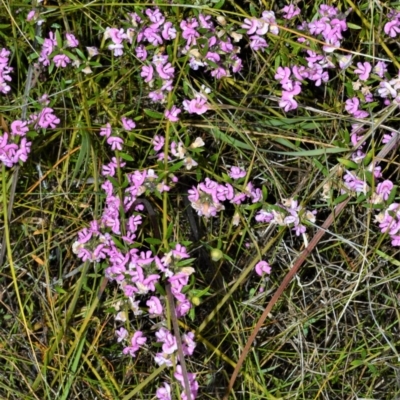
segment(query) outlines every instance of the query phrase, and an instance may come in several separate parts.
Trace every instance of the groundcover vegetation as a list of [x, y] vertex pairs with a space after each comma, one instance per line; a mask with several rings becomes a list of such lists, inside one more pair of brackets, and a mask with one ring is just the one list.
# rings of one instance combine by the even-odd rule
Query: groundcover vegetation
[[36, 1], [1, 1], [0, 14], [0, 159], [1, 166], [0, 333], [0, 396], [9, 399], [391, 399], [400, 397], [399, 302], [400, 203], [396, 185], [399, 178], [400, 8], [396, 2], [246, 2], [197, 0], [192, 2]]

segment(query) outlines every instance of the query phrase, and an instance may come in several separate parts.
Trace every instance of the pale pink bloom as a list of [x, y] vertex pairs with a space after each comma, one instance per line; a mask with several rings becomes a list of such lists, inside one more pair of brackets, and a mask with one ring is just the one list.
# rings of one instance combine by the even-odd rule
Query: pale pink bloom
[[178, 115], [181, 111], [181, 109], [177, 108], [174, 104], [170, 110], [166, 110], [164, 114], [167, 119], [172, 122], [177, 122], [179, 119]]
[[155, 316], [161, 316], [163, 312], [163, 307], [160, 300], [156, 296], [152, 296], [149, 300], [147, 300], [146, 304], [149, 308], [149, 314]]
[[165, 40], [170, 40], [175, 39], [177, 32], [172, 23], [173, 22], [167, 22], [163, 25], [162, 36], [164, 39]]
[[124, 328], [122, 327], [118, 330], [116, 330], [117, 341], [118, 343], [123, 341], [128, 335], [128, 331]]
[[171, 394], [171, 389], [170, 385], [165, 382], [163, 384], [164, 386], [157, 389], [156, 394], [157, 399], [160, 400], [170, 400], [172, 399]]
[[121, 120], [122, 124], [124, 129], [129, 132], [133, 130], [136, 126], [136, 123], [131, 119], [125, 118], [127, 117], [122, 117]]
[[16, 120], [11, 123], [11, 133], [12, 135], [25, 136], [26, 132], [30, 131], [29, 130], [28, 126], [27, 128], [27, 123], [26, 121]]
[[68, 56], [64, 55], [65, 54], [62, 54], [54, 56], [53, 61], [56, 67], [61, 68], [59, 67], [63, 68], [67, 67], [67, 64], [71, 63], [71, 61]]
[[394, 38], [400, 33], [400, 22], [398, 19], [394, 19], [394, 20], [387, 22], [384, 27], [384, 32], [391, 37]]
[[122, 138], [114, 136], [109, 136], [111, 137], [107, 138], [107, 142], [111, 147], [112, 150], [117, 150], [121, 151], [122, 150], [123, 140]]
[[149, 66], [142, 66], [141, 76], [144, 78], [146, 83], [149, 83], [153, 78], [154, 70], [152, 65], [147, 65]]
[[382, 61], [378, 61], [376, 65], [374, 66], [373, 71], [376, 74], [381, 78], [383, 78], [385, 73], [387, 72], [387, 67], [386, 63]]
[[255, 267], [255, 271], [258, 275], [262, 277], [263, 276], [266, 274], [270, 274], [271, 272], [271, 268], [269, 264], [265, 261], [261, 261], [257, 263]]
[[184, 100], [183, 102], [183, 106], [186, 111], [190, 113], [194, 113], [200, 115], [208, 111], [209, 107], [207, 104], [207, 99], [198, 93], [195, 98], [189, 101], [190, 100]]
[[26, 21], [30, 22], [31, 21], [36, 19], [38, 15], [37, 11], [34, 9], [30, 11], [27, 16]]
[[53, 109], [48, 107], [45, 107], [40, 113], [37, 120], [37, 125], [41, 127], [46, 129], [50, 127], [54, 129], [60, 122], [60, 119], [56, 117], [53, 113]]
[[79, 41], [77, 39], [73, 34], [69, 33], [66, 34], [66, 38], [68, 46], [68, 47], [73, 48], [77, 47], [79, 45]]
[[376, 189], [376, 193], [381, 196], [382, 196], [383, 200], [388, 200], [389, 196], [394, 185], [393, 185], [392, 181], [388, 180], [385, 180], [377, 185]]
[[354, 71], [354, 73], [359, 75], [359, 79], [362, 81], [364, 81], [368, 80], [372, 67], [370, 63], [369, 62], [365, 62], [363, 63], [359, 62], [358, 64], [357, 62], [357, 67]]
[[110, 123], [107, 123], [106, 126], [101, 128], [100, 131], [100, 136], [106, 136], [106, 138], [108, 138], [110, 137], [112, 132]]
[[300, 11], [299, 7], [295, 6], [292, 4], [289, 5], [282, 8], [284, 9], [281, 10], [283, 14], [283, 18], [287, 19], [291, 19], [300, 14], [301, 10]]

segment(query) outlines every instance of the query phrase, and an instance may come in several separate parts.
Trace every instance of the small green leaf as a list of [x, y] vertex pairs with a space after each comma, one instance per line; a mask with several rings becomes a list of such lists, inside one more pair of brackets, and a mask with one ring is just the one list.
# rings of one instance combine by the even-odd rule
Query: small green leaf
[[224, 5], [225, 1], [226, 0], [221, 0], [217, 2], [213, 7], [213, 9], [219, 9]]
[[345, 193], [347, 194], [344, 194], [340, 196], [334, 200], [334, 205], [338, 205], [339, 204], [346, 200], [349, 196], [349, 194]]
[[358, 164], [353, 161], [352, 161], [348, 159], [342, 158], [338, 158], [337, 161], [342, 165], [348, 169], [352, 169], [353, 170], [358, 169]]
[[163, 242], [159, 239], [155, 238], [146, 238], [145, 241], [146, 242], [152, 245], [158, 245], [162, 243]]
[[119, 154], [119, 158], [120, 157], [123, 159], [127, 161], [133, 161], [133, 157], [125, 153], [121, 152], [119, 152], [118, 156]]
[[387, 204], [389, 205], [393, 203], [395, 199], [397, 191], [398, 186], [396, 185], [394, 185], [391, 191], [387, 200]]
[[145, 114], [146, 114], [152, 118], [157, 119], [161, 119], [163, 118], [163, 114], [149, 109], [144, 109]]
[[56, 30], [56, 36], [57, 46], [61, 49], [63, 47], [63, 43], [59, 30]]
[[355, 360], [351, 361], [351, 365], [356, 367], [364, 364], [364, 361], [359, 359], [360, 360]]
[[65, 290], [61, 287], [57, 285], [54, 288], [55, 291], [60, 294], [65, 294], [68, 292]]
[[346, 148], [339, 148], [335, 147], [337, 148], [317, 149], [311, 150], [307, 150], [292, 152], [284, 152], [272, 151], [268, 151], [269, 153], [280, 154], [288, 156], [318, 156], [326, 154], [333, 154], [343, 152], [347, 152], [350, 150]]
[[360, 30], [363, 29], [359, 26], [355, 24], [349, 22], [348, 21], [347, 26], [352, 29]]

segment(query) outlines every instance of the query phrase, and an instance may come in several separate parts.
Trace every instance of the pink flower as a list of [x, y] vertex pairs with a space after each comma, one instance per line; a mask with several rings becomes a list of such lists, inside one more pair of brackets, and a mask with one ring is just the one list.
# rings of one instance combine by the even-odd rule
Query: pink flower
[[135, 48], [137, 58], [142, 61], [146, 60], [147, 56], [147, 51], [145, 47], [146, 46], [140, 45]]
[[64, 55], [65, 54], [62, 54], [54, 56], [53, 61], [56, 67], [60, 67], [64, 68], [68, 65], [67, 64], [71, 63], [71, 61], [68, 56]]
[[163, 148], [164, 144], [164, 139], [163, 137], [159, 135], [155, 135], [153, 139], [152, 143], [156, 152], [160, 151]]
[[256, 19], [252, 18], [250, 19], [246, 18], [245, 17], [244, 22], [241, 26], [242, 29], [246, 29], [247, 31], [247, 35], [251, 35], [255, 33], [258, 28], [258, 22]]
[[60, 123], [60, 119], [56, 117], [53, 113], [53, 109], [48, 107], [45, 107], [40, 113], [38, 117], [37, 125], [41, 127], [46, 129], [49, 127], [53, 128], [53, 129]]
[[288, 5], [290, 6], [285, 6], [281, 11], [284, 13], [283, 18], [287, 19], [291, 19], [298, 15], [299, 15], [301, 10], [296, 6], [295, 6], [292, 4]]
[[179, 119], [178, 115], [181, 111], [181, 109], [177, 108], [174, 104], [170, 110], [166, 110], [164, 114], [167, 119], [172, 122], [177, 122]]
[[107, 123], [106, 126], [101, 128], [100, 131], [100, 136], [106, 136], [106, 138], [108, 138], [110, 137], [112, 132], [110, 123]]
[[207, 104], [207, 99], [198, 93], [193, 100], [184, 100], [183, 102], [183, 106], [186, 111], [190, 113], [194, 113], [200, 115], [206, 112], [209, 108]]
[[339, 56], [339, 67], [344, 70], [345, 69], [349, 66], [351, 65], [352, 61], [352, 56], [350, 55], [342, 55], [344, 56]]
[[35, 20], [37, 16], [37, 11], [34, 9], [30, 11], [27, 16], [26, 21], [30, 22], [31, 20]]
[[122, 149], [123, 142], [124, 142], [122, 138], [114, 136], [109, 136], [111, 137], [107, 138], [107, 142], [111, 147], [112, 151], [117, 150], [121, 151]]
[[142, 66], [142, 70], [141, 75], [145, 80], [146, 83], [149, 83], [153, 78], [154, 70], [152, 65], [147, 65], [149, 66]]
[[265, 261], [261, 261], [257, 263], [255, 267], [255, 271], [258, 275], [262, 277], [266, 274], [270, 274], [271, 272], [271, 268], [269, 264]]
[[383, 78], [385, 73], [387, 72], [387, 67], [386, 63], [382, 61], [378, 61], [373, 69], [373, 72], [381, 78]]
[[141, 331], [136, 331], [131, 339], [131, 346], [129, 346], [123, 349], [123, 354], [128, 354], [135, 358], [137, 352], [141, 346], [143, 346], [147, 339], [143, 334]]
[[170, 385], [165, 382], [163, 384], [164, 386], [157, 389], [156, 394], [157, 399], [160, 400], [171, 400], [171, 389]]
[[127, 117], [122, 117], [121, 120], [122, 124], [124, 129], [129, 132], [133, 130], [136, 126], [136, 123], [131, 119], [125, 118]]
[[385, 180], [377, 185], [376, 190], [376, 192], [377, 194], [382, 196], [383, 200], [388, 200], [389, 196], [394, 185], [393, 184], [390, 180]]
[[79, 44], [79, 42], [73, 34], [67, 32], [66, 37], [68, 47], [73, 48], [77, 47]]
[[192, 332], [188, 332], [187, 334], [183, 334], [182, 337], [182, 346], [183, 352], [185, 356], [189, 356], [193, 355], [194, 350], [196, 346], [196, 344], [194, 340], [194, 333]]
[[242, 178], [246, 176], [246, 171], [245, 171], [239, 167], [233, 166], [232, 165], [231, 170], [228, 175], [233, 179], [238, 179]]
[[16, 120], [11, 123], [11, 133], [12, 135], [25, 136], [26, 132], [30, 131], [29, 130], [28, 126], [27, 128], [27, 123], [26, 121]]
[[291, 73], [291, 72], [290, 68], [286, 67], [278, 67], [277, 71], [274, 77], [275, 77], [276, 80], [280, 81], [281, 86], [282, 85], [286, 84], [289, 80]]
[[357, 63], [357, 67], [354, 71], [354, 73], [359, 75], [359, 79], [362, 81], [364, 81], [368, 80], [372, 67], [370, 63], [369, 62], [359, 63], [361, 62]]
[[288, 112], [288, 111], [296, 109], [298, 105], [296, 100], [294, 100], [293, 95], [298, 95], [301, 91], [301, 83], [296, 81], [292, 91], [282, 91], [282, 97], [280, 103], [279, 101], [279, 106], [284, 109], [284, 111]]
[[254, 36], [250, 36], [250, 48], [255, 51], [259, 51], [264, 49], [264, 48], [268, 47], [268, 45], [265, 39], [257, 35], [252, 35]]
[[115, 44], [121, 44], [122, 42], [126, 37], [126, 36], [123, 29], [111, 28], [107, 28], [105, 32], [105, 36], [106, 38], [110, 38], [113, 42]]
[[354, 97], [347, 100], [346, 99], [345, 105], [346, 103], [345, 107], [346, 111], [350, 113], [350, 114], [354, 114], [358, 109], [360, 101], [359, 100], [357, 97]]
[[124, 328], [122, 327], [118, 330], [116, 330], [117, 340], [118, 343], [123, 341], [128, 335], [128, 331]]
[[161, 34], [165, 41], [166, 40], [170, 40], [175, 39], [177, 32], [172, 23], [173, 22], [167, 22], [163, 25], [163, 29]]
[[156, 67], [156, 69], [160, 77], [165, 80], [172, 79], [174, 76], [174, 67], [172, 67], [171, 63], [164, 64], [166, 65], [158, 64]]
[[146, 304], [149, 308], [149, 314], [152, 315], [157, 316], [161, 316], [163, 312], [163, 307], [160, 301], [157, 296], [152, 296], [146, 303]]
[[394, 38], [400, 33], [400, 22], [398, 19], [394, 19], [394, 20], [387, 22], [384, 27], [384, 32], [391, 37]]

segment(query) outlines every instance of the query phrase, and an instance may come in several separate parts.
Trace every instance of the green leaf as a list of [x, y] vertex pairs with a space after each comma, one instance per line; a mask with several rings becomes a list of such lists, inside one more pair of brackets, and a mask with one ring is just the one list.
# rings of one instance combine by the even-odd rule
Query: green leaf
[[128, 161], [132, 161], [134, 160], [133, 157], [125, 153], [121, 152], [118, 153], [119, 157], [120, 157], [124, 160]]
[[157, 119], [163, 119], [163, 114], [149, 109], [144, 109], [145, 114], [146, 114], [152, 118]]
[[162, 243], [163, 242], [159, 239], [155, 238], [146, 238], [145, 241], [146, 242], [152, 245], [158, 245]]
[[355, 360], [351, 361], [351, 365], [356, 367], [364, 364], [364, 360], [362, 360], [358, 359], [360, 360]]
[[349, 194], [345, 193], [347, 194], [344, 194], [340, 196], [334, 200], [334, 205], [338, 205], [339, 204], [346, 200], [349, 196]]
[[221, 0], [217, 2], [213, 7], [213, 9], [219, 9], [224, 5], [225, 1], [226, 0]]
[[75, 48], [75, 50], [78, 55], [82, 60], [86, 61], [87, 59], [85, 55], [79, 48]]
[[172, 235], [174, 228], [174, 224], [172, 223], [170, 224], [169, 224], [166, 235], [166, 239], [169, 239]]
[[352, 29], [361, 30], [362, 28], [358, 25], [348, 22], [347, 21], [347, 26]]
[[269, 153], [280, 154], [290, 156], [303, 156], [307, 157], [314, 156], [318, 156], [326, 154], [332, 154], [344, 152], [348, 152], [350, 150], [346, 148], [328, 148], [326, 149], [321, 149], [307, 150], [292, 152], [284, 152], [272, 151], [268, 151]]
[[65, 294], [68, 292], [65, 290], [61, 287], [57, 285], [54, 288], [55, 291], [60, 294]]
[[56, 30], [56, 36], [57, 46], [61, 49], [63, 47], [63, 43], [59, 30]]
[[342, 158], [338, 158], [337, 161], [341, 164], [348, 169], [354, 169], [352, 170], [358, 169], [358, 164], [353, 161], [352, 161], [348, 159]]

